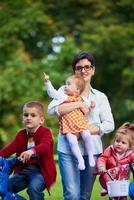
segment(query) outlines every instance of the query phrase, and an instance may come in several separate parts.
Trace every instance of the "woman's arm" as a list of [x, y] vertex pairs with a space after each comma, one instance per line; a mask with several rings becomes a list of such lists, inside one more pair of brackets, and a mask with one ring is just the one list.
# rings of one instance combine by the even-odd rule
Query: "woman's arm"
[[79, 102], [64, 103], [58, 106], [58, 112], [61, 116], [62, 115], [66, 114], [76, 109], [81, 109], [82, 112], [86, 115], [89, 111], [89, 110], [85, 104], [84, 102], [78, 101]]
[[103, 95], [101, 99], [100, 110], [100, 118], [101, 122], [100, 127], [100, 133], [101, 137], [104, 133], [106, 134], [113, 131], [114, 129], [114, 121], [110, 105], [108, 99], [106, 95]]

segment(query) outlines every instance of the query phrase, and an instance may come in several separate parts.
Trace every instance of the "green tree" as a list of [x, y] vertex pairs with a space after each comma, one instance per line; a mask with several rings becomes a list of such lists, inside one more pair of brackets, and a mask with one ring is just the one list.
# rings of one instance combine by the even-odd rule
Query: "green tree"
[[[72, 0], [65, 1], [53, 0], [40, 0], [36, 1], [30, 0], [15, 1], [8, 0], [4, 1], [0, 1], [0, 63], [0, 101], [1, 105], [0, 110], [1, 118], [0, 127], [0, 141], [5, 141], [10, 139], [9, 132], [12, 138], [14, 133], [21, 125], [21, 110], [22, 106], [26, 101], [34, 99], [39, 100], [44, 104], [46, 108], [50, 99], [44, 91], [43, 80], [43, 71], [49, 74], [57, 89], [64, 82], [66, 77], [72, 73], [71, 66], [71, 61], [74, 54], [81, 50], [86, 50], [92, 52], [96, 59], [96, 75], [93, 81], [93, 87], [97, 88], [105, 92], [108, 96], [110, 101], [117, 126], [123, 122], [129, 120], [133, 120], [134, 106], [134, 95], [133, 91], [134, 85], [134, 48], [133, 44], [134, 32], [133, 21], [134, 17], [133, 2], [132, 0], [121, 0], [123, 1], [112, 0], [108, 1], [104, 0], [80, 0], [76, 1]], [[57, 123], [56, 118], [46, 115], [46, 122], [48, 126], [52, 127], [53, 131], [56, 137], [57, 131]], [[58, 43], [59, 48], [59, 52], [54, 51], [52, 39], [61, 36], [66, 40], [62, 43]], [[4, 132], [5, 138], [2, 137]]]

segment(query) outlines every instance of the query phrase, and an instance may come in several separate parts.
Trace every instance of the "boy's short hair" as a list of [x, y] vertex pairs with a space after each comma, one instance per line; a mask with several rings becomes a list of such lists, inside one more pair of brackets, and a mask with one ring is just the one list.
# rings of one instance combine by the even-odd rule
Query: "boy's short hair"
[[33, 108], [34, 107], [39, 111], [40, 115], [44, 116], [44, 108], [42, 104], [40, 102], [36, 101], [30, 101], [26, 103], [25, 103], [23, 107], [24, 110], [24, 107]]
[[69, 77], [72, 78], [75, 82], [76, 86], [79, 88], [80, 92], [80, 95], [82, 93], [85, 87], [85, 80], [81, 77], [75, 76], [77, 75], [73, 75]]
[[75, 67], [78, 62], [83, 59], [86, 59], [90, 61], [92, 66], [95, 66], [95, 60], [92, 54], [86, 51], [82, 51], [80, 52], [74, 56], [73, 60], [72, 61], [72, 65], [73, 71], [75, 71]]

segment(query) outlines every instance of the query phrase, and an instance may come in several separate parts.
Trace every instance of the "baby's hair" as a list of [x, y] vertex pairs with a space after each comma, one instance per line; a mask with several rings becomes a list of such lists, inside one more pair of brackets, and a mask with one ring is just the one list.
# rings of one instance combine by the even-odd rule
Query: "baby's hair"
[[75, 76], [77, 75], [73, 75], [69, 77], [72, 78], [75, 82], [76, 85], [80, 91], [80, 95], [84, 90], [85, 86], [85, 80], [81, 77]]
[[40, 102], [36, 101], [30, 101], [26, 103], [25, 103], [23, 107], [23, 109], [26, 107], [31, 108], [35, 107], [42, 116], [44, 116], [44, 108], [42, 104]]
[[124, 122], [122, 126], [121, 124], [121, 127], [117, 130], [122, 130], [122, 129], [127, 132], [132, 131], [133, 131], [134, 134], [134, 122], [125, 122], [125, 124]]

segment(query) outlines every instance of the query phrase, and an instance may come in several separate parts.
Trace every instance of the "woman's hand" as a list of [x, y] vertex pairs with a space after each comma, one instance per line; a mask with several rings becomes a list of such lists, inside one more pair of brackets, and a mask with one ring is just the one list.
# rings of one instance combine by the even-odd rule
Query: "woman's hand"
[[93, 125], [95, 126], [89, 125], [89, 130], [91, 134], [92, 135], [96, 135], [100, 134], [100, 128], [101, 127], [97, 126]]

